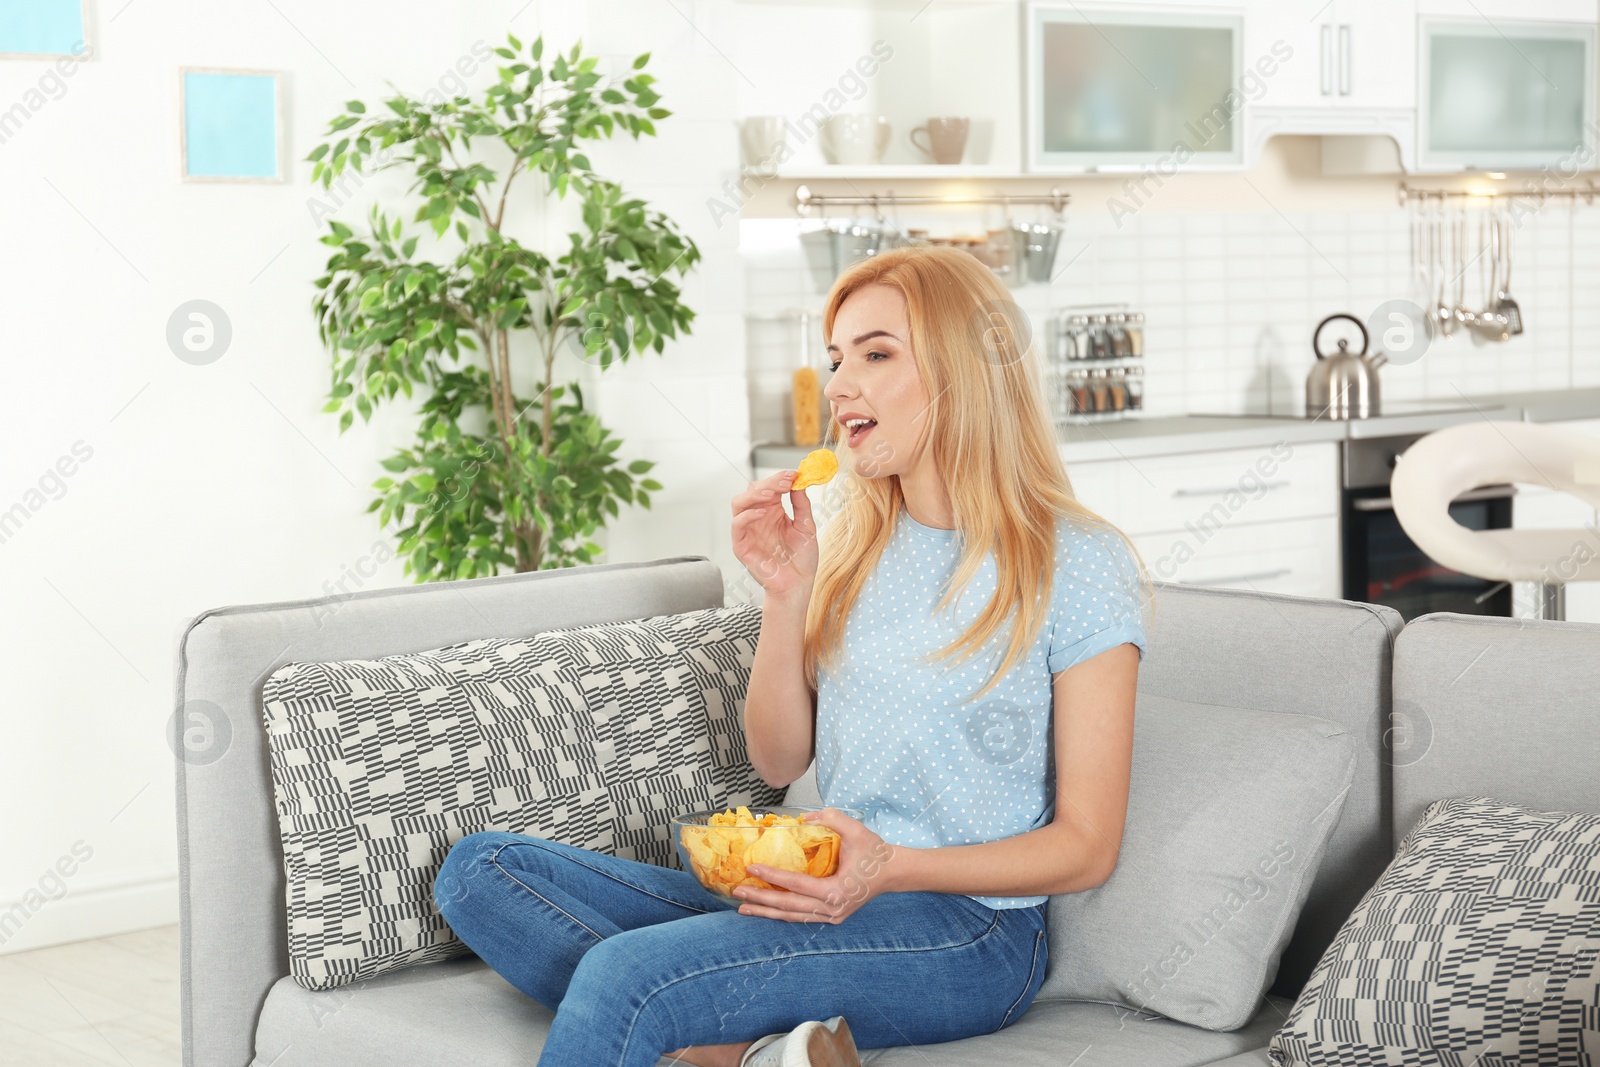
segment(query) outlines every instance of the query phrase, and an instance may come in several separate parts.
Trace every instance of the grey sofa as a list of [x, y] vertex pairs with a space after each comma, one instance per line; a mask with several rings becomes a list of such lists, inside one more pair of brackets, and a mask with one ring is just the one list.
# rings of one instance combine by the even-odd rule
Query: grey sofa
[[[1233, 1032], [1214, 1032], [1099, 1003], [1035, 1002], [1022, 1018], [998, 1033], [939, 1045], [867, 1050], [866, 1064], [1169, 1067], [1217, 1063], [1238, 1067], [1268, 1064], [1265, 1048], [1328, 942], [1388, 861], [1399, 838], [1433, 799], [1479, 793], [1536, 807], [1600, 812], [1600, 779], [1591, 770], [1600, 743], [1600, 626], [1434, 614], [1405, 625], [1393, 610], [1358, 603], [1161, 585], [1138, 692], [1203, 704], [1316, 715], [1342, 722], [1360, 746], [1357, 774], [1271, 991], [1250, 1023]], [[721, 606], [724, 576], [704, 557], [679, 558], [383, 590], [298, 602], [231, 607], [205, 612], [186, 624], [177, 652], [177, 701], [219, 714], [228, 739], [221, 757], [176, 763], [181, 868], [183, 1037], [187, 1067], [432, 1067], [437, 1064], [524, 1065], [536, 1062], [552, 1013], [518, 993], [474, 958], [422, 965], [337, 991], [308, 992], [288, 978], [282, 862], [259, 701], [262, 681], [286, 661], [379, 657], [481, 638]], [[813, 770], [789, 788], [790, 802], [818, 803]], [[1206, 726], [1197, 720], [1194, 743], [1204, 751]]]

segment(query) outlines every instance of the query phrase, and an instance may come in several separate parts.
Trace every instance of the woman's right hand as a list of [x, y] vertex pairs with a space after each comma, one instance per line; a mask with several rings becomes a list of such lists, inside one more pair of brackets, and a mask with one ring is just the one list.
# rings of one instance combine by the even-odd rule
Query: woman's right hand
[[[818, 543], [810, 503], [805, 491], [788, 489], [798, 474], [793, 470], [785, 470], [753, 482], [732, 500], [732, 538], [734, 554], [757, 580], [769, 596], [809, 595], [818, 565]], [[791, 520], [783, 508], [782, 497], [787, 491], [795, 516]]]

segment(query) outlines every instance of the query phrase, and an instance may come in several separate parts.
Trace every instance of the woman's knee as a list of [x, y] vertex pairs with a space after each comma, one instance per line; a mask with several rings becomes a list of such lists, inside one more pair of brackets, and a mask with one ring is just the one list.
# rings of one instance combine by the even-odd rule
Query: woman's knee
[[490, 873], [495, 855], [507, 844], [521, 839], [519, 835], [498, 831], [486, 831], [467, 835], [452, 845], [433, 883], [433, 894], [435, 905], [448, 922], [452, 912], [470, 900], [474, 888], [483, 884], [482, 880]]

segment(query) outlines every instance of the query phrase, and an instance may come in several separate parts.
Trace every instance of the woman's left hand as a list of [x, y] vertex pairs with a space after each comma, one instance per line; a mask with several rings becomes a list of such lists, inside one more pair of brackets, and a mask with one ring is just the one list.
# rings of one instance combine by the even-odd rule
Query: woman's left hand
[[801, 816], [803, 822], [825, 824], [841, 836], [840, 854], [835, 873], [824, 878], [759, 864], [748, 865], [745, 871], [782, 888], [768, 889], [746, 885], [735, 890], [735, 897], [743, 900], [738, 912], [788, 921], [820, 921], [838, 924], [878, 894], [890, 891], [888, 861], [896, 850], [863, 823], [830, 806]]

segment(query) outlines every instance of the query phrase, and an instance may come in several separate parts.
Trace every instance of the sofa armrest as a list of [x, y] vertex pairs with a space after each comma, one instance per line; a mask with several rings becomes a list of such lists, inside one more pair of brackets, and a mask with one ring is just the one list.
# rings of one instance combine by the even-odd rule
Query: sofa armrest
[[645, 563], [613, 564], [357, 592], [312, 600], [228, 607], [205, 612], [189, 622], [177, 646], [176, 704], [186, 725], [205, 715], [215, 743], [176, 762], [180, 880], [182, 1029], [185, 1067], [244, 1067], [252, 1061], [258, 1014], [273, 983], [288, 973], [284, 871], [260, 701], [262, 682], [286, 662], [372, 658], [420, 651], [484, 637], [523, 637], [551, 629], [673, 614], [724, 605], [721, 570], [704, 557], [677, 557]]

